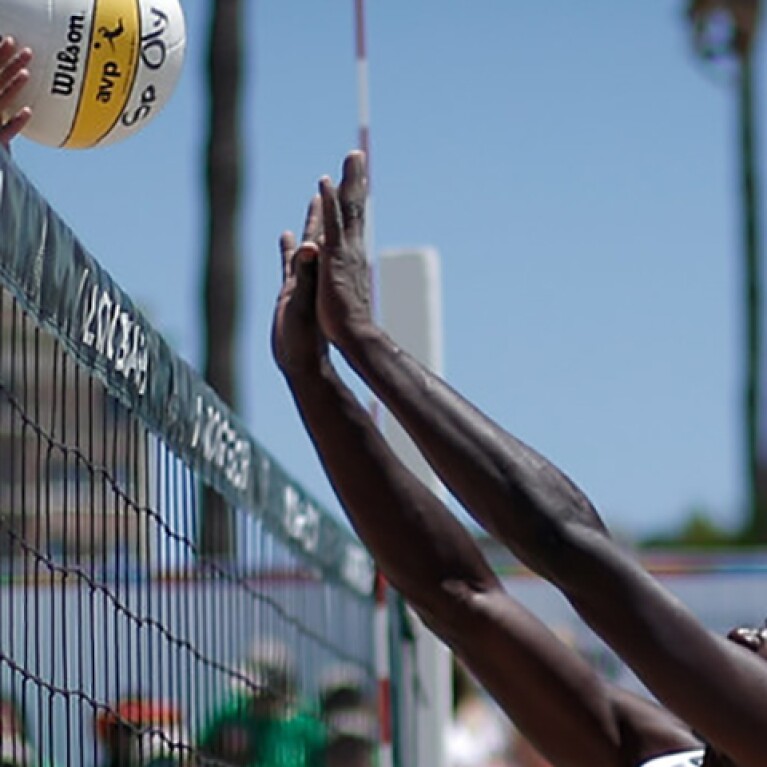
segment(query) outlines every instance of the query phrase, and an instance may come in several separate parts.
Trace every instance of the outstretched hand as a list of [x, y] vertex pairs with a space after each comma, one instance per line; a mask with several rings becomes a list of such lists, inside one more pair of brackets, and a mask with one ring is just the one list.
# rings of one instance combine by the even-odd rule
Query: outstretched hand
[[365, 251], [364, 231], [367, 184], [364, 153], [357, 151], [348, 154], [343, 165], [342, 180], [337, 189], [327, 176], [320, 180], [324, 234], [319, 261], [319, 280], [317, 294], [317, 314], [323, 333], [331, 341], [341, 347], [349, 333], [370, 323], [372, 319], [370, 273]]
[[31, 114], [30, 108], [25, 106], [9, 115], [8, 111], [28, 81], [30, 76], [28, 66], [32, 59], [32, 51], [27, 47], [19, 49], [14, 39], [10, 37], [4, 37], [0, 43], [0, 114], [2, 121], [0, 128], [0, 144], [9, 149], [11, 141], [22, 131], [29, 121]]
[[297, 245], [295, 237], [291, 232], [285, 232], [280, 239], [280, 248], [282, 259], [283, 280], [274, 315], [272, 331], [272, 349], [275, 360], [285, 375], [293, 375], [317, 369], [321, 361], [327, 354], [327, 343], [319, 327], [316, 314], [319, 246], [322, 228], [321, 201], [317, 195], [309, 205], [301, 243]]

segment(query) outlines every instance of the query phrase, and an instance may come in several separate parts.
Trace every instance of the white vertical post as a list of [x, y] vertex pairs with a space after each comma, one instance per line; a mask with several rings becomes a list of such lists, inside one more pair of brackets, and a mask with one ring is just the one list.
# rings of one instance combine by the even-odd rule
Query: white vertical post
[[[437, 374], [442, 374], [443, 358], [440, 265], [438, 253], [430, 247], [381, 252], [378, 262], [379, 307], [381, 322], [386, 331], [402, 348]], [[446, 646], [439, 640], [413, 615], [417, 651], [416, 660], [421, 689], [415, 701], [417, 737], [415, 766], [446, 767], [446, 733], [451, 714], [452, 693], [450, 655]], [[441, 497], [445, 496], [444, 488], [403, 429], [389, 413], [383, 415], [384, 433], [397, 454], [422, 481]]]

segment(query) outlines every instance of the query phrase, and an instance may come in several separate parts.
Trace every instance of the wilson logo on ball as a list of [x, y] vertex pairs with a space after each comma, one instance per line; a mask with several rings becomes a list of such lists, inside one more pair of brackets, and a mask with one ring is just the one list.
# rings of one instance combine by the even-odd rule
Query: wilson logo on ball
[[30, 82], [8, 112], [26, 104], [32, 107], [33, 116], [24, 133], [28, 138], [50, 146], [81, 149], [111, 144], [137, 132], [167, 103], [179, 78], [183, 64], [186, 42], [184, 17], [178, 0], [0, 0], [0, 34], [13, 36], [21, 46], [30, 46], [35, 56], [30, 67]]

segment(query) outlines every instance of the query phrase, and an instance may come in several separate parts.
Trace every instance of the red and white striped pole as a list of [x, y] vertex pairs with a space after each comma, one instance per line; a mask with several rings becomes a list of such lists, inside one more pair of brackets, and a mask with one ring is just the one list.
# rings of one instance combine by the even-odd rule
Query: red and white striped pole
[[391, 686], [391, 664], [389, 638], [389, 616], [387, 594], [388, 586], [382, 575], [378, 573], [376, 578], [375, 597], [374, 632], [375, 662], [378, 687], [379, 741], [378, 767], [393, 767], [393, 741]]
[[367, 53], [365, 0], [354, 0], [355, 6], [355, 48], [357, 71], [358, 97], [358, 146], [365, 153], [367, 166], [368, 193], [366, 211], [366, 248], [371, 265], [375, 272], [375, 249], [372, 196], [372, 153], [370, 123], [370, 98], [368, 60]]
[[[382, 574], [378, 572], [376, 576], [375, 592], [374, 635], [375, 669], [378, 684], [379, 742], [378, 767], [393, 767], [393, 737], [391, 687], [390, 620], [387, 596], [388, 586]], [[372, 159], [370, 131], [370, 105], [368, 60], [367, 56], [365, 0], [354, 0], [355, 41], [358, 93], [358, 146], [365, 153], [368, 189], [366, 208], [366, 248], [373, 278], [375, 279], [376, 263], [372, 197]], [[380, 419], [380, 410], [376, 400], [371, 405], [371, 414], [377, 423]], [[378, 306], [373, 289], [373, 307]]]
[[366, 37], [365, 9], [364, 0], [355, 0], [355, 28], [356, 56], [358, 75], [358, 112], [359, 146], [367, 155], [369, 164], [370, 152], [370, 131], [369, 86]]

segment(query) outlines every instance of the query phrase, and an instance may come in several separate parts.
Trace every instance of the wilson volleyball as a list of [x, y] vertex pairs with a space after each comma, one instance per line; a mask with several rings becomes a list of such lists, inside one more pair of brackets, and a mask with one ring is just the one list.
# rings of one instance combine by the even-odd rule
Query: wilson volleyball
[[186, 44], [184, 16], [178, 0], [0, 0], [0, 34], [13, 37], [21, 47], [31, 47], [34, 57], [29, 67], [30, 80], [9, 112], [28, 104], [33, 110], [32, 117], [22, 135], [48, 146], [81, 149], [112, 144], [136, 133], [155, 117], [171, 97], [182, 69]]

